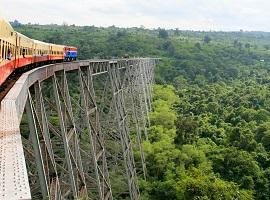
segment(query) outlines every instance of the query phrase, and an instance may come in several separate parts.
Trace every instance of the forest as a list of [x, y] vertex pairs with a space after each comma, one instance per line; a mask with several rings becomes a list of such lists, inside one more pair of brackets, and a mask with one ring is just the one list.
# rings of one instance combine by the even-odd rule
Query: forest
[[270, 33], [260, 32], [203, 32], [158, 29], [150, 30], [143, 27], [137, 28], [118, 28], [113, 26], [106, 28], [90, 26], [80, 27], [73, 25], [23, 25], [18, 23], [13, 25], [16, 30], [32, 38], [54, 43], [73, 45], [79, 47], [79, 59], [96, 58], [139, 57], [156, 57], [161, 58], [156, 70], [156, 84], [154, 88], [153, 110], [150, 116], [151, 125], [148, 129], [149, 140], [144, 142], [144, 148], [146, 157], [148, 176], [146, 181], [140, 178], [141, 197], [145, 200], [163, 200], [170, 199], [189, 200], [193, 199], [200, 200], [232, 199], [239, 200], [270, 200], [270, 67]]

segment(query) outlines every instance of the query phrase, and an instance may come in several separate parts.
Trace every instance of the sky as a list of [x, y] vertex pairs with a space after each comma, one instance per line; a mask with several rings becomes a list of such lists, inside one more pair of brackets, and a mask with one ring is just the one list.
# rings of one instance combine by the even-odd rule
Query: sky
[[270, 31], [270, 0], [24, 0], [0, 0], [0, 14], [4, 16], [7, 20], [12, 21], [16, 19], [20, 22], [24, 23], [55, 24], [63, 24], [63, 23], [79, 25], [92, 25], [106, 27], [114, 25], [120, 27], [138, 27], [143, 26], [147, 28], [179, 28], [180, 30], [233, 31], [238, 31], [241, 29], [247, 31]]

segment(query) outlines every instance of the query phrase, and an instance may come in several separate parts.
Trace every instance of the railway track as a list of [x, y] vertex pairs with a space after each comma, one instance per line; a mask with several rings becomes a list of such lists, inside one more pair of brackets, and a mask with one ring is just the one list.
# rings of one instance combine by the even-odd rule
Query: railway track
[[20, 77], [24, 72], [14, 72], [14, 73], [10, 75], [6, 81], [0, 86], [0, 103], [2, 100], [13, 86]]

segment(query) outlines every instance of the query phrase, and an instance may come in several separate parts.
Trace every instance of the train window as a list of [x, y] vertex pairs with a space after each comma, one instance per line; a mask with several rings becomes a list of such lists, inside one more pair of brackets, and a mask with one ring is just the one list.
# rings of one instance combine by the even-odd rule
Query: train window
[[5, 56], [6, 60], [7, 59], [7, 55], [9, 46], [9, 43], [7, 41], [6, 43]]
[[7, 57], [7, 45], [8, 45], [6, 41], [5, 43], [5, 52], [4, 56], [5, 60]]
[[2, 60], [2, 40], [0, 38], [0, 63]]
[[9, 42], [9, 46], [8, 49], [12, 55], [12, 46]]
[[3, 41], [2, 54], [2, 58], [5, 59], [7, 57], [5, 57], [6, 43], [7, 42]]
[[26, 54], [26, 50], [23, 46], [22, 48], [22, 55], [24, 58]]
[[10, 43], [6, 42], [6, 49], [5, 56], [7, 60], [7, 55], [9, 47], [9, 44]]
[[2, 55], [1, 53], [2, 59], [5, 59], [4, 54], [5, 46], [5, 42], [3, 40], [2, 45]]
[[14, 55], [14, 45], [12, 43], [11, 48], [12, 55]]

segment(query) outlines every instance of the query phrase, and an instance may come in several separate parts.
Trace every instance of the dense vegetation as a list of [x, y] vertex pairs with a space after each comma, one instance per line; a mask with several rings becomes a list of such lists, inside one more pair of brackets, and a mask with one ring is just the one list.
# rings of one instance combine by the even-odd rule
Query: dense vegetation
[[114, 27], [104, 28], [90, 27], [60, 26], [18, 25], [15, 29], [33, 38], [58, 43], [64, 43], [79, 47], [80, 59], [121, 57], [127, 54], [131, 56], [152, 56], [162, 58], [156, 72], [156, 81], [159, 85], [155, 86], [153, 109], [149, 131], [149, 141], [144, 142], [149, 177], [146, 181], [140, 180], [143, 199], [236, 199], [258, 199], [265, 200], [270, 199], [270, 76], [270, 33], [252, 32], [236, 32], [232, 33], [218, 32], [198, 32], [174, 30], [149, 30], [141, 28], [121, 29]]

